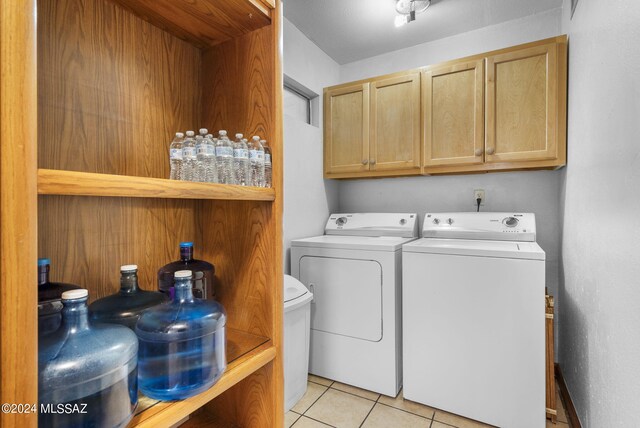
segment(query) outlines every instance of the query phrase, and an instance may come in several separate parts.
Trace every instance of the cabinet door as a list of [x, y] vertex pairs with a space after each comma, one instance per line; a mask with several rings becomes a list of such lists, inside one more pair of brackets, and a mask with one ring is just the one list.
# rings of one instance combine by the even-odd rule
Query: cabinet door
[[324, 136], [324, 158], [325, 174], [369, 171], [369, 83], [364, 83], [333, 89], [326, 90], [324, 96], [325, 131]]
[[420, 134], [420, 74], [416, 72], [402, 76], [378, 80], [371, 83], [371, 132], [370, 155], [369, 163], [372, 171], [405, 170], [414, 169], [419, 170], [420, 166], [421, 139]]
[[488, 57], [487, 62], [486, 101], [486, 162], [554, 160], [558, 157], [558, 76], [557, 45], [552, 43]]
[[425, 143], [424, 158], [425, 167], [434, 166], [479, 164], [483, 163], [484, 137], [484, 90], [483, 59], [449, 65], [428, 70], [423, 73], [424, 139]]

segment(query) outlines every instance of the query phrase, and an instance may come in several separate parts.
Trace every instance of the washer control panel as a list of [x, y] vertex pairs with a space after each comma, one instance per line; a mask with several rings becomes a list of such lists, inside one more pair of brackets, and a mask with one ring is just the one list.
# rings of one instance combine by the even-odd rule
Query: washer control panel
[[330, 235], [361, 236], [381, 236], [404, 237], [418, 237], [418, 215], [415, 213], [339, 213], [330, 215], [325, 228], [325, 234]]
[[524, 241], [535, 242], [536, 234], [535, 215], [531, 213], [482, 213], [470, 212], [466, 213], [426, 213], [423, 225], [422, 236], [434, 238], [491, 240]]

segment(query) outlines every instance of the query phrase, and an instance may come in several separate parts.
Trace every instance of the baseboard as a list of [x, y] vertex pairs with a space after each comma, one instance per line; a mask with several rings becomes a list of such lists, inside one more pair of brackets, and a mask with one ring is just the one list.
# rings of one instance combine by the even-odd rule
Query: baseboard
[[571, 428], [582, 428], [574, 405], [571, 398], [564, 378], [561, 371], [559, 364], [555, 362], [555, 374], [565, 408], [568, 420], [570, 424]]

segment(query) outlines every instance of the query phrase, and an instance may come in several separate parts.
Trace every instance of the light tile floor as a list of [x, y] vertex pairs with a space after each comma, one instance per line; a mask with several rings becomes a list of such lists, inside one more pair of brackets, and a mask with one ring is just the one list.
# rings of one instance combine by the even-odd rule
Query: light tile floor
[[[324, 427], [347, 428], [481, 428], [490, 426], [475, 421], [403, 399], [402, 390], [396, 399], [320, 377], [309, 375], [307, 392], [302, 398], [285, 416], [285, 426], [297, 428], [320, 428]], [[555, 425], [547, 420], [547, 428], [570, 428], [558, 390], [558, 421]]]

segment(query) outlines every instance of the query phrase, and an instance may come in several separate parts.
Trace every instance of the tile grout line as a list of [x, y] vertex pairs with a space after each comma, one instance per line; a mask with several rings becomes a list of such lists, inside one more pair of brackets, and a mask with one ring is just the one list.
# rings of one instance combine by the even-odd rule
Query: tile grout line
[[377, 402], [381, 405], [410, 414], [424, 419], [430, 420], [434, 420], [435, 414], [435, 410], [431, 417], [427, 417], [410, 411], [393, 406], [385, 403], [379, 402]]
[[371, 408], [367, 414], [364, 419], [359, 426], [359, 428], [362, 428], [364, 424], [377, 404], [377, 401], [376, 401]]
[[[326, 387], [326, 388], [320, 396], [315, 400], [314, 401], [302, 414], [302, 416], [304, 416], [308, 417], [306, 414], [330, 388], [331, 387]], [[311, 417], [310, 419], [312, 419]], [[320, 420], [319, 422], [321, 422]]]
[[298, 421], [302, 416], [302, 415], [298, 413], [291, 410], [288, 411], [291, 412], [297, 415], [297, 417], [294, 421], [290, 426], [293, 427]]
[[381, 395], [382, 394], [378, 394], [378, 398], [375, 400], [358, 395], [350, 392], [345, 391], [335, 388], [329, 388], [335, 391], [336, 391], [344, 393], [360, 398], [377, 403]]

